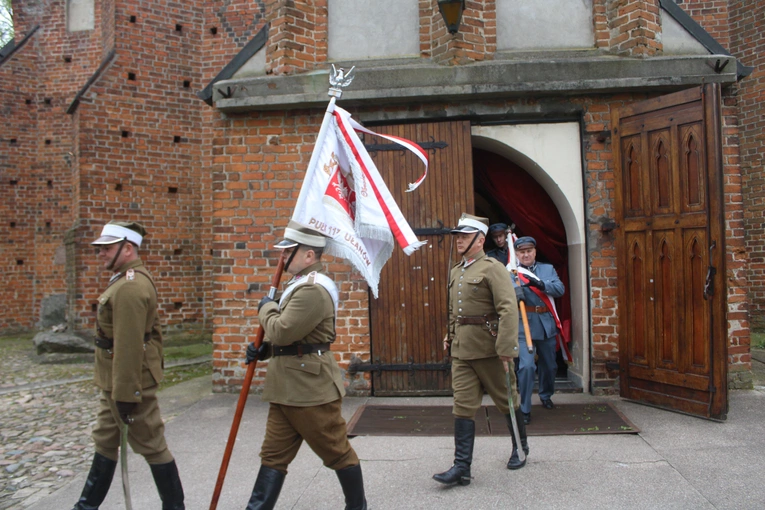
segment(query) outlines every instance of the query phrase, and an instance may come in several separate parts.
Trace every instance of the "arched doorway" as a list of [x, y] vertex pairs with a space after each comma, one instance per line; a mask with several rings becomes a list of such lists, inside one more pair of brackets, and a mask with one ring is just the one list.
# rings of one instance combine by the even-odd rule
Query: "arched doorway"
[[[490, 218], [491, 223], [503, 222], [514, 226], [514, 233], [519, 236], [533, 236], [537, 242], [537, 260], [552, 264], [568, 290], [569, 286], [568, 249], [565, 227], [556, 207], [543, 187], [520, 166], [500, 155], [486, 150], [477, 149], [473, 150], [473, 166], [476, 215]], [[567, 292], [555, 302], [563, 330], [558, 352], [558, 372], [556, 380], [557, 389], [571, 388], [568, 378], [568, 363], [571, 359], [569, 344], [571, 336], [571, 294]]]
[[[590, 392], [591, 340], [590, 295], [589, 284], [590, 278], [585, 241], [586, 226], [581, 127], [578, 122], [555, 122], [553, 123], [472, 125], [471, 130], [471, 141], [474, 157], [480, 159], [480, 152], [489, 153], [501, 158], [503, 165], [513, 165], [521, 170], [520, 175], [523, 180], [536, 188], [538, 195], [545, 199], [543, 207], [557, 211], [557, 217], [562, 222], [564, 233], [555, 234], [555, 238], [564, 245], [545, 249], [545, 254], [549, 259], [556, 252], [562, 262], [553, 262], [560, 275], [565, 271], [556, 264], [563, 264], [568, 275], [568, 282], [566, 286], [567, 309], [570, 313], [570, 347], [572, 361], [567, 367], [567, 377], [572, 386]], [[480, 162], [474, 161], [474, 175], [480, 174]], [[519, 211], [522, 216], [535, 215], [533, 211]], [[489, 207], [487, 216], [494, 219], [496, 213]], [[534, 229], [522, 232], [536, 237]], [[489, 183], [488, 187], [493, 191], [498, 185]], [[475, 207], [478, 211], [483, 205], [476, 201]], [[515, 186], [511, 180], [504, 186]], [[532, 228], [525, 224], [524, 229]]]

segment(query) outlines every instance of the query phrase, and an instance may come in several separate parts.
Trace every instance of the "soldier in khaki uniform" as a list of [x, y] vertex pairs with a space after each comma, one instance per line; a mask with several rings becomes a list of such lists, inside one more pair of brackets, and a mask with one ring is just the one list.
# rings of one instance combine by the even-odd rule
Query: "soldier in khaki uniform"
[[153, 281], [139, 257], [138, 251], [146, 231], [140, 223], [112, 221], [103, 227], [100, 237], [91, 244], [97, 247], [99, 258], [105, 268], [113, 273], [106, 290], [99, 298], [95, 362], [95, 383], [102, 390], [96, 425], [92, 434], [97, 449], [84, 489], [73, 510], [97, 509], [107, 495], [117, 465], [121, 426], [128, 426], [128, 442], [134, 451], [144, 456], [149, 464], [162, 501], [162, 510], [181, 510], [185, 508], [183, 491], [176, 464], [164, 438], [164, 427], [156, 397], [157, 387], [163, 376], [163, 347], [157, 307], [157, 294]]
[[518, 307], [508, 271], [502, 263], [485, 255], [483, 249], [489, 219], [463, 214], [452, 234], [456, 235], [457, 252], [464, 258], [452, 268], [449, 281], [449, 329], [444, 341], [444, 350], [451, 349], [454, 424], [455, 457], [453, 466], [448, 471], [432, 476], [439, 483], [468, 485], [471, 479], [470, 472], [475, 434], [475, 414], [480, 408], [484, 391], [488, 392], [497, 408], [505, 415], [513, 443], [513, 450], [507, 465], [507, 469], [519, 469], [525, 465], [525, 461], [520, 461], [515, 437], [512, 433], [512, 424], [510, 412], [514, 412], [517, 419], [523, 450], [528, 453], [525, 427], [519, 412], [514, 372], [509, 370], [514, 409], [509, 409], [506, 375], [508, 363], [518, 356]]
[[347, 510], [362, 510], [367, 508], [359, 459], [347, 439], [346, 423], [341, 414], [342, 398], [345, 394], [341, 373], [330, 348], [335, 338], [335, 324], [338, 301], [338, 291], [333, 281], [325, 275], [320, 261], [327, 239], [321, 232], [291, 220], [285, 231], [285, 239], [275, 246], [283, 251], [284, 269], [293, 275], [278, 303], [265, 296], [259, 304], [259, 321], [265, 332], [265, 340], [257, 350], [252, 342], [247, 348], [247, 363], [270, 358], [262, 399], [270, 403], [265, 437], [261, 449], [261, 465], [247, 510], [272, 509], [276, 503], [289, 467], [304, 439], [328, 468], [335, 470], [344, 493]]

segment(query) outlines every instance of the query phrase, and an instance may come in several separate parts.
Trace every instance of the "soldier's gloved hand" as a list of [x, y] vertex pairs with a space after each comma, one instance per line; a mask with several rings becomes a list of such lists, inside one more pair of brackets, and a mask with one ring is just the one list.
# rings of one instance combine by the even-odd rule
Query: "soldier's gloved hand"
[[245, 364], [248, 364], [256, 360], [266, 360], [269, 356], [269, 343], [263, 341], [260, 346], [256, 348], [254, 342], [251, 342], [248, 346], [246, 350], [246, 357]]
[[535, 287], [543, 291], [545, 290], [545, 285], [542, 281], [535, 278], [529, 278], [528, 286], [533, 287]]
[[522, 287], [514, 287], [515, 292], [517, 301], [526, 303], [526, 299], [524, 291]]
[[134, 420], [131, 415], [135, 408], [138, 403], [132, 402], [127, 402], [115, 401], [116, 405], [120, 418], [124, 423], [128, 425], [132, 424]]
[[267, 303], [275, 301], [267, 295], [260, 300], [260, 301], [258, 305], [258, 311], [260, 311], [260, 309]]

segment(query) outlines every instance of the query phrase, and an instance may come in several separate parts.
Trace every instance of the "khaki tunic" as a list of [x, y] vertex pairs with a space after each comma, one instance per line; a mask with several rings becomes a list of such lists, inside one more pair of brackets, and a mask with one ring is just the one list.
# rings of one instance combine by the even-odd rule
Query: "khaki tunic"
[[[121, 423], [115, 401], [138, 403], [131, 416], [135, 419], [128, 429], [128, 441], [135, 452], [142, 454], [150, 464], [163, 464], [173, 460], [164, 437], [164, 427], [156, 397], [157, 386], [163, 377], [163, 345], [157, 307], [157, 294], [152, 279], [138, 258], [120, 267], [108, 287], [99, 298], [97, 322], [103, 336], [113, 339], [113, 349], [96, 348], [95, 359], [95, 383], [102, 391], [97, 422], [93, 432], [97, 452], [113, 460], [117, 460]], [[143, 341], [148, 332], [149, 341]]]
[[[499, 356], [518, 357], [518, 308], [509, 273], [501, 263], [480, 251], [471, 262], [463, 260], [452, 268], [449, 283], [449, 320], [448, 341], [451, 347], [452, 367], [452, 383], [454, 394], [454, 412], [456, 416], [472, 418], [481, 404], [481, 397], [484, 388], [502, 413], [509, 413], [505, 372]], [[497, 313], [498, 318], [486, 324], [459, 324], [457, 317], [474, 317]], [[515, 375], [511, 366], [510, 377], [514, 406], [517, 407]]]
[[[316, 283], [303, 283], [285, 298], [280, 307], [276, 302], [266, 303], [259, 312], [260, 323], [264, 328], [266, 341], [278, 346], [286, 346], [297, 342], [309, 344], [333, 343], [335, 339], [335, 311], [332, 299], [326, 289]], [[342, 376], [333, 354], [329, 353], [313, 353], [299, 356], [277, 356], [269, 360], [264, 391], [262, 397], [264, 401], [294, 406], [310, 406], [331, 402], [345, 395]], [[316, 263], [299, 273], [296, 278], [305, 276], [314, 271], [322, 272], [322, 263]]]
[[[314, 353], [299, 356], [279, 356], [270, 358], [262, 398], [270, 403], [266, 432], [260, 453], [262, 465], [286, 473], [304, 440], [321, 459], [326, 467], [336, 470], [359, 464], [359, 460], [347, 438], [347, 428], [341, 412], [342, 398], [345, 394], [341, 374], [332, 351], [320, 354]], [[311, 280], [310, 273], [322, 271], [320, 261], [298, 273], [294, 278], [309, 277], [284, 299], [280, 306], [275, 302], [266, 303], [259, 311], [259, 320], [265, 332], [265, 340], [273, 345], [286, 346], [295, 343], [315, 344], [332, 343], [335, 338], [335, 308], [331, 296], [325, 288]]]
[[[95, 359], [95, 383], [101, 389], [112, 393], [113, 400], [127, 402], [141, 402], [143, 389], [158, 384], [163, 379], [163, 351], [162, 336], [158, 318], [156, 290], [151, 279], [141, 261], [137, 259], [124, 265], [118, 269], [119, 278], [110, 285], [99, 298], [97, 321], [100, 328], [106, 337], [114, 339], [113, 349], [108, 350], [97, 348]], [[150, 333], [150, 340], [144, 343], [145, 333]], [[132, 279], [129, 273], [132, 268]]]

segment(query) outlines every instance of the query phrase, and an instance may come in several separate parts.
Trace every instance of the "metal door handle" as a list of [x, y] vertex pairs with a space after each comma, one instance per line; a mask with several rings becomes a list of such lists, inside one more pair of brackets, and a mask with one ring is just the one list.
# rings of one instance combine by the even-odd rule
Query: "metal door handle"
[[709, 264], [703, 292], [703, 298], [706, 300], [710, 299], [714, 294], [714, 277], [716, 274], [716, 268], [711, 265], [712, 257], [712, 250], [714, 250], [716, 246], [716, 241], [713, 241], [709, 249], [710, 253], [710, 266]]

